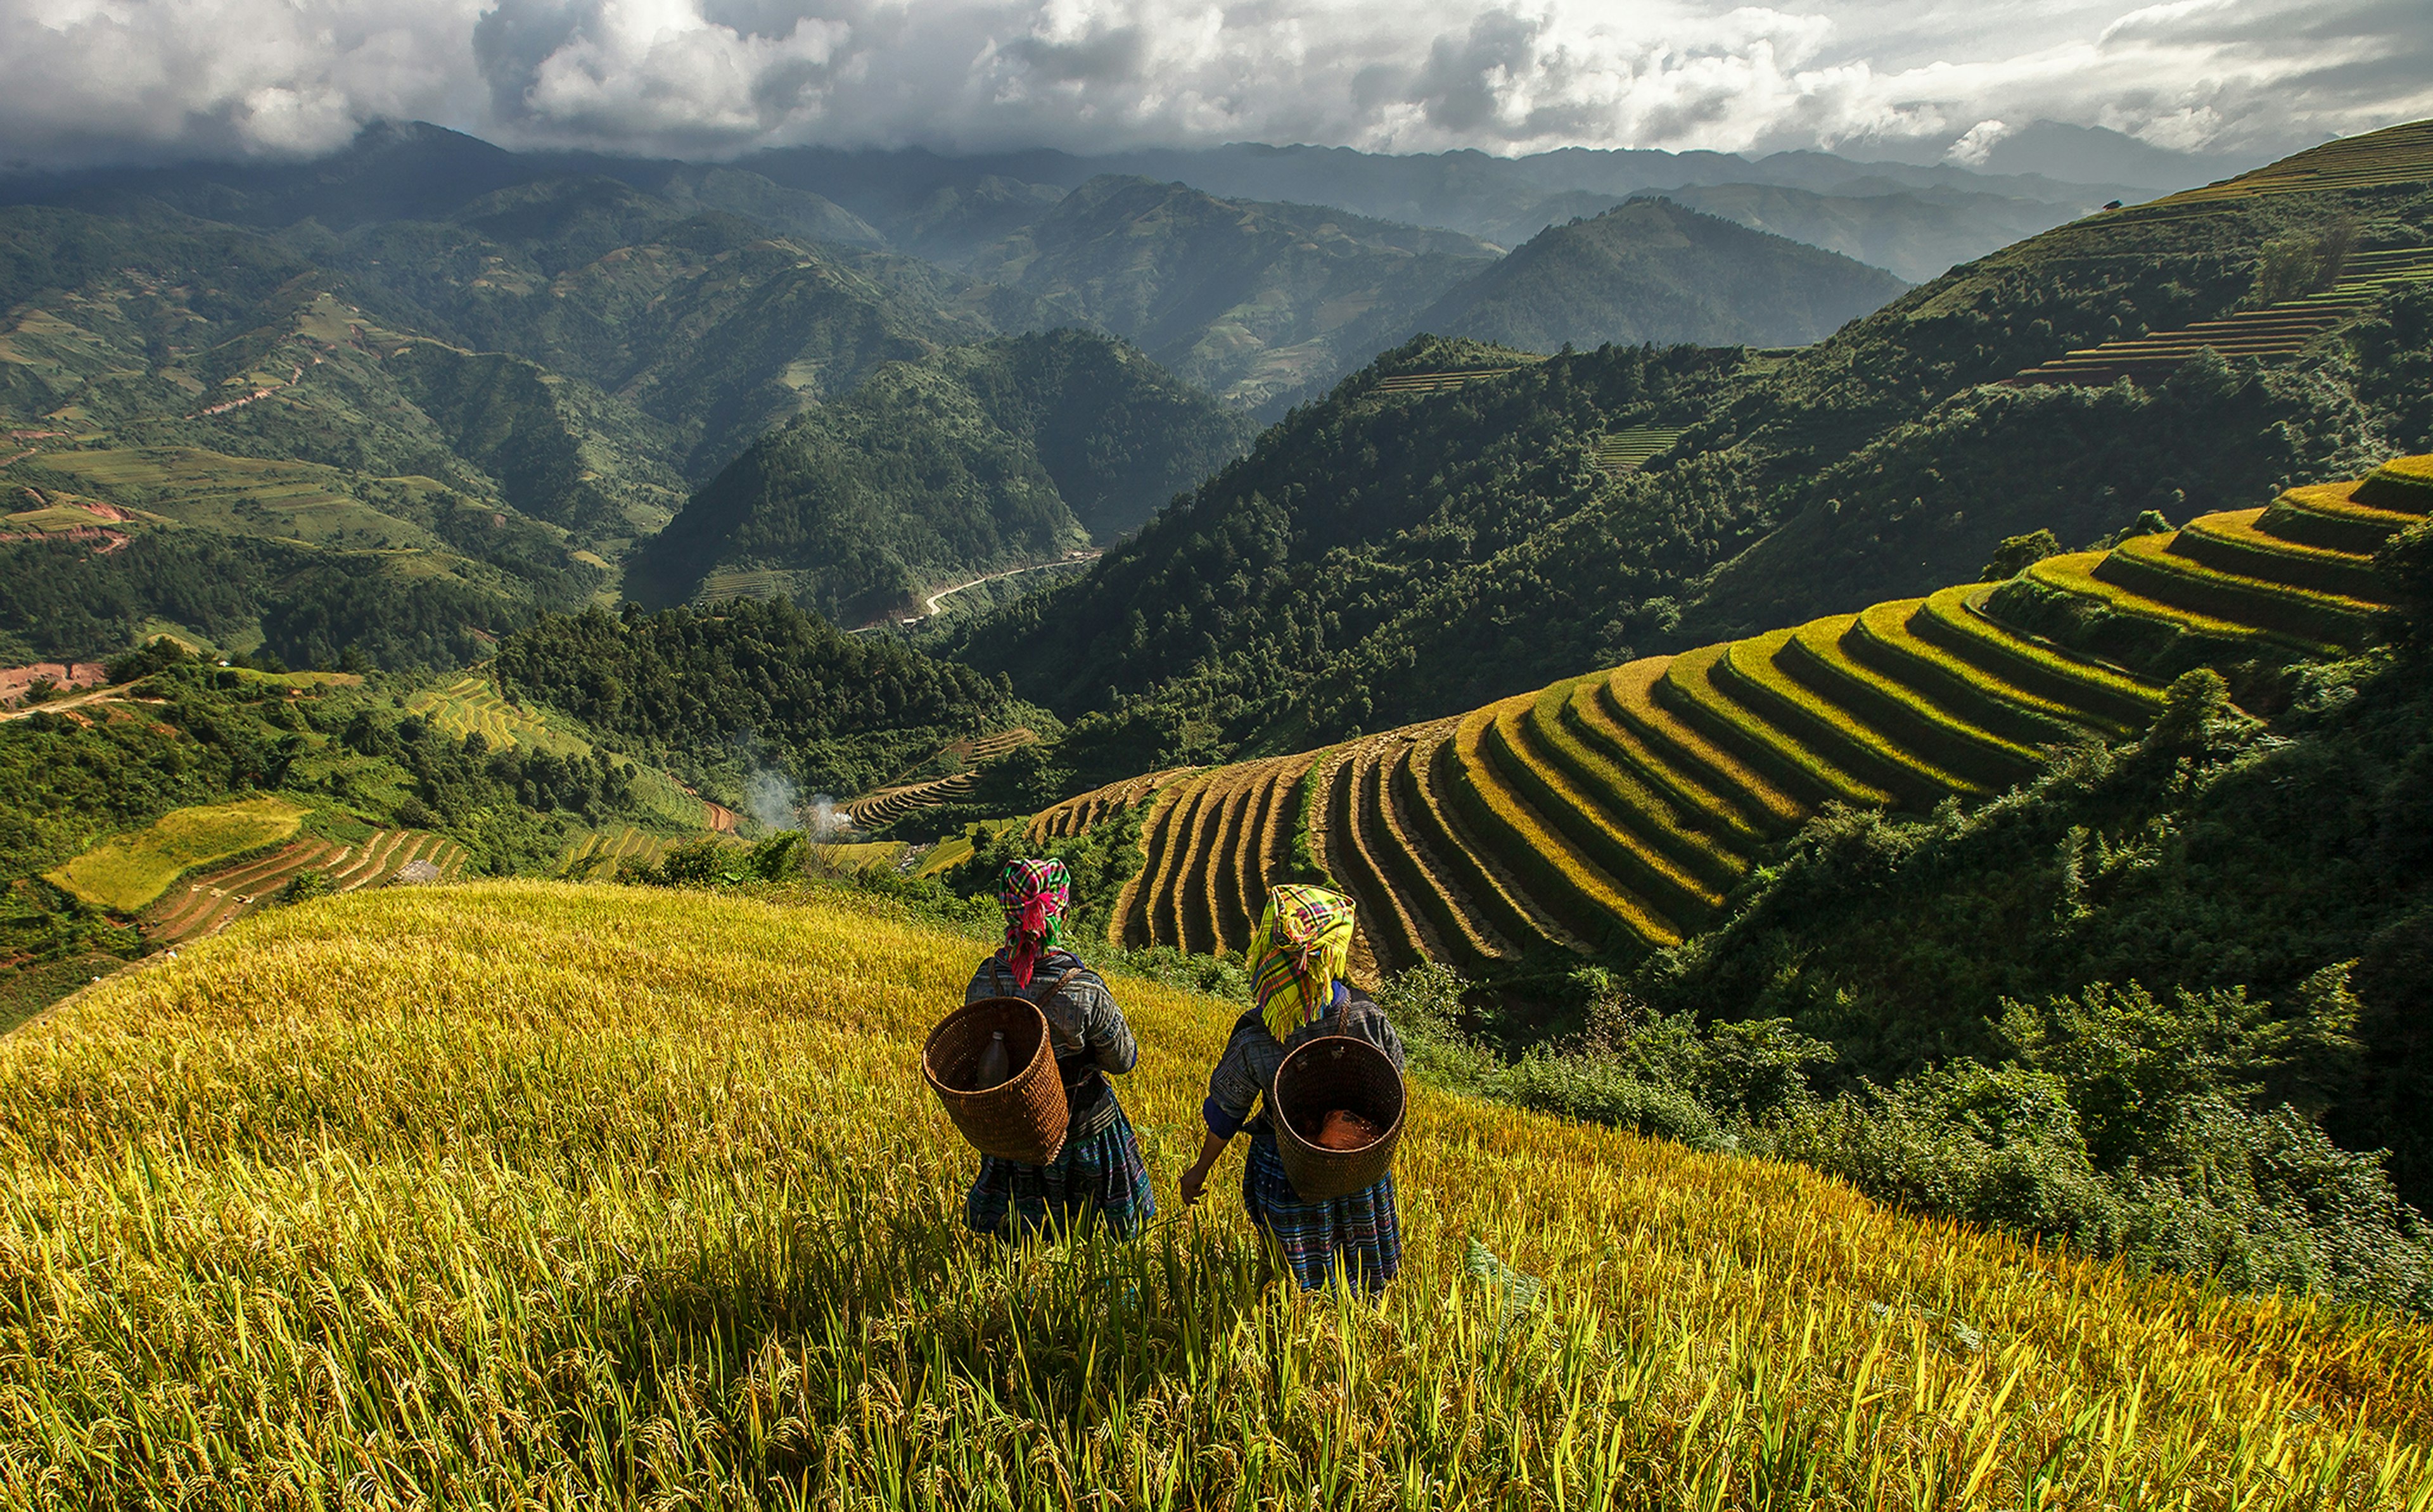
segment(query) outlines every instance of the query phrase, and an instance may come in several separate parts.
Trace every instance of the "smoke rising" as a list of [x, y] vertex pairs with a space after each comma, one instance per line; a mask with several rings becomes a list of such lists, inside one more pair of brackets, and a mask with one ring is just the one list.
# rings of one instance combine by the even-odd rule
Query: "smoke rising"
[[765, 834], [796, 827], [797, 791], [795, 784], [781, 773], [764, 769], [753, 772], [746, 779], [744, 786], [744, 809], [758, 824]]

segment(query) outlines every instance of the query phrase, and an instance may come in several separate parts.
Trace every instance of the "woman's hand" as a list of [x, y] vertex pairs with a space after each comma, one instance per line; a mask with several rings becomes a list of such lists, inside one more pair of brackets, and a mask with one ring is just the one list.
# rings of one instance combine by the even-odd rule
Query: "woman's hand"
[[1180, 1194], [1182, 1206], [1188, 1208], [1196, 1204], [1203, 1194], [1211, 1169], [1207, 1162], [1193, 1164], [1181, 1176]]

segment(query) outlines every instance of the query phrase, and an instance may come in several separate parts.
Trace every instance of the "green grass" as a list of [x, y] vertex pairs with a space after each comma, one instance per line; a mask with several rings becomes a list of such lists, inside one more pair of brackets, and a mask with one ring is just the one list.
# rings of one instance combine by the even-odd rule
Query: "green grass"
[[1740, 702], [1736, 690], [1745, 686], [1745, 679], [1730, 679], [1727, 664], [1734, 644], [1703, 647], [1676, 656], [1651, 688], [1658, 705], [1711, 741], [1731, 751], [1788, 793], [1812, 806], [1835, 800], [1880, 807], [1891, 802], [1892, 794], [1852, 776]]
[[142, 910], [184, 874], [293, 837], [308, 809], [280, 798], [260, 797], [234, 802], [173, 809], [144, 830], [107, 839], [44, 876], [87, 904], [127, 915]]
[[[1197, 1107], [1236, 1008], [1118, 975], [1114, 985], [1145, 1050], [1122, 1086], [1165, 1214], [1142, 1243], [1073, 1239], [1000, 1251], [961, 1230], [959, 1196], [976, 1163], [910, 1072], [921, 1035], [961, 994], [983, 944], [821, 900], [795, 908], [648, 890], [519, 883], [367, 893], [280, 911], [85, 993], [0, 1045], [0, 1504], [142, 1508], [367, 1506], [759, 1507], [1789, 1507], [2424, 1508], [2433, 1503], [2433, 1329], [2396, 1318], [2150, 1279], [1882, 1208], [1811, 1172], [1415, 1090], [1396, 1167], [1405, 1269], [1378, 1306], [1277, 1287], [1229, 1196], [1180, 1215], [1173, 1182], [1197, 1144]], [[1540, 1284], [1526, 1300], [1471, 1266], [1471, 1242]]]

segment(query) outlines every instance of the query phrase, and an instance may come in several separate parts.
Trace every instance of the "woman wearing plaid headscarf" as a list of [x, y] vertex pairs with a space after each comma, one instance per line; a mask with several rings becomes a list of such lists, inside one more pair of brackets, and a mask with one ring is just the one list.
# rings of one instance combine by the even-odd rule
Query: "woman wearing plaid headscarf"
[[1243, 1198], [1250, 1220], [1271, 1235], [1282, 1258], [1302, 1288], [1317, 1290], [1339, 1272], [1372, 1292], [1383, 1289], [1399, 1268], [1400, 1237], [1391, 1173], [1362, 1192], [1329, 1200], [1305, 1200], [1294, 1190], [1275, 1147], [1272, 1099], [1273, 1079], [1286, 1055], [1310, 1039], [1336, 1033], [1362, 1038], [1383, 1049], [1399, 1072], [1405, 1062], [1402, 1044], [1383, 1010], [1342, 978], [1353, 934], [1353, 903], [1340, 893], [1318, 887], [1285, 884], [1271, 893], [1254, 949], [1253, 982], [1257, 1004], [1239, 1018], [1211, 1079], [1202, 1114], [1208, 1130], [1199, 1160], [1181, 1179], [1181, 1196], [1186, 1207], [1199, 1200], [1216, 1161], [1234, 1134], [1248, 1128], [1251, 1139], [1243, 1175]]
[[1001, 878], [1000, 900], [1007, 922], [1004, 944], [978, 968], [966, 994], [966, 1003], [995, 996], [1024, 996], [1042, 1010], [1066, 1096], [1069, 1118], [1065, 1142], [1053, 1163], [1039, 1166], [986, 1155], [967, 1199], [966, 1221], [977, 1232], [1011, 1238], [1019, 1230], [1075, 1225], [1095, 1215], [1124, 1238], [1132, 1236], [1156, 1209], [1135, 1136], [1106, 1078], [1130, 1072], [1137, 1061], [1136, 1042], [1104, 981], [1063, 943], [1063, 915], [1071, 901], [1065, 866], [1053, 858], [1010, 862]]

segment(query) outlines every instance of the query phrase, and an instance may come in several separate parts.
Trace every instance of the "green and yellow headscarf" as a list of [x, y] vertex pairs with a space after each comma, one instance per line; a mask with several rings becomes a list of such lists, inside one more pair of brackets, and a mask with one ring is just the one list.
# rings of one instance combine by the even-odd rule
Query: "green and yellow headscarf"
[[1336, 892], [1314, 886], [1289, 884], [1277, 887], [1270, 894], [1253, 950], [1252, 977], [1257, 1003], [1268, 1030], [1279, 1043], [1302, 1025], [1322, 1015], [1332, 1001], [1334, 984], [1345, 970], [1354, 931], [1354, 903]]

